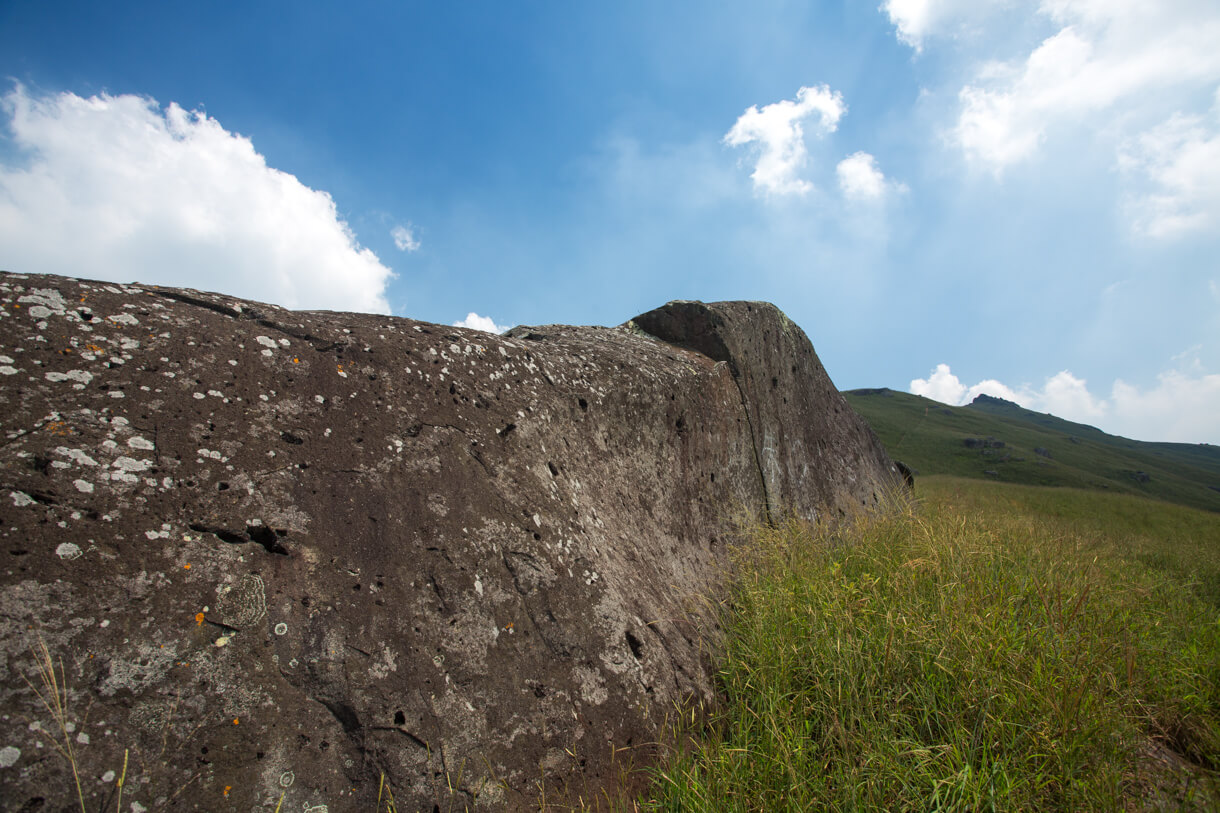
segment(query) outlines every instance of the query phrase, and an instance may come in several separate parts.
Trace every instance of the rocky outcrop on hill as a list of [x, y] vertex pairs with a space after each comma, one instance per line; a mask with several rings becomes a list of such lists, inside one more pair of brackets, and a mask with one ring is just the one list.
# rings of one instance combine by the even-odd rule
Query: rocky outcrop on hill
[[[0, 274], [0, 701], [0, 798], [6, 811], [76, 807], [68, 743], [88, 809], [112, 805], [127, 754], [124, 810], [370, 810], [384, 782], [403, 810], [537, 808], [538, 801], [614, 788], [675, 707], [713, 698], [704, 642], [734, 508], [834, 517], [874, 502], [900, 478], [871, 431], [834, 390], [805, 335], [775, 307], [761, 303], [671, 303], [617, 328], [551, 326], [519, 329], [502, 336], [384, 316], [291, 311], [195, 291]], [[60, 730], [32, 655], [42, 641], [52, 655], [68, 705]]]

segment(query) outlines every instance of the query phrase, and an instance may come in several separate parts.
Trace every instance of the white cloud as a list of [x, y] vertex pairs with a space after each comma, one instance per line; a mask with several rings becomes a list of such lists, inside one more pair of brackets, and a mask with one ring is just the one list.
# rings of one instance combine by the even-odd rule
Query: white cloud
[[736, 147], [757, 142], [758, 159], [751, 177], [756, 190], [771, 195], [804, 194], [812, 190], [812, 184], [798, 177], [808, 158], [801, 121], [816, 114], [816, 129], [819, 134], [833, 133], [847, 109], [840, 93], [823, 84], [817, 87], [800, 87], [795, 101], [784, 100], [762, 107], [752, 106], [743, 113], [723, 139], [724, 143]]
[[916, 379], [911, 381], [909, 388], [911, 393], [952, 405], [967, 404], [980, 394], [984, 394], [1016, 401], [1018, 396], [1009, 388], [998, 381], [990, 379], [982, 381], [970, 387], [965, 386], [951, 371], [949, 365], [941, 363], [937, 365], [928, 379]]
[[1125, 129], [1154, 112], [1165, 92], [1188, 93], [1206, 88], [1220, 80], [1220, 5], [1204, 0], [1104, 0], [1043, 0], [1037, 12], [1059, 30], [1040, 44], [1021, 61], [985, 64], [960, 92], [961, 111], [951, 137], [968, 158], [998, 173], [1013, 164], [1031, 157], [1056, 129], [1072, 126], [1087, 127], [1094, 131], [1110, 127]]
[[1112, 390], [1113, 422], [1119, 433], [1126, 436], [1159, 440], [1220, 443], [1220, 411], [1215, 406], [1220, 403], [1220, 375], [1213, 374], [1193, 377], [1180, 372], [1173, 371], [1159, 375], [1156, 387], [1143, 391], [1120, 380], [1115, 382]]
[[864, 152], [856, 152], [844, 159], [837, 165], [836, 170], [841, 190], [847, 198], [860, 200], [881, 198], [885, 192], [885, 175], [878, 169], [874, 156]]
[[954, 36], [969, 30], [981, 20], [1000, 8], [1011, 5], [1014, 0], [885, 0], [879, 9], [887, 14], [896, 31], [897, 38], [920, 53], [923, 49], [924, 41], [930, 37], [947, 35]]
[[1220, 374], [1194, 374], [1175, 370], [1160, 374], [1154, 387], [1141, 390], [1120, 380], [1115, 380], [1108, 398], [1091, 394], [1085, 380], [1063, 371], [1047, 379], [1041, 387], [1022, 386], [1014, 389], [994, 380], [986, 380], [967, 388], [946, 364], [938, 364], [927, 379], [914, 379], [910, 385], [911, 393], [952, 405], [966, 405], [981, 393], [1007, 399], [1033, 411], [1049, 413], [1065, 419], [1097, 426], [1110, 433], [1141, 440], [1220, 443], [1220, 411], [1214, 407], [1220, 400]]
[[410, 226], [396, 225], [391, 231], [391, 235], [398, 250], [402, 251], [413, 252], [419, 250], [421, 245]]
[[896, 184], [887, 180], [884, 174], [878, 167], [875, 157], [859, 150], [838, 163], [836, 170], [841, 191], [847, 199], [855, 201], [876, 201], [882, 199], [891, 190], [904, 193], [908, 188], [903, 184]]
[[462, 327], [486, 332], [499, 334], [505, 332], [510, 327], [497, 325], [491, 317], [481, 316], [474, 312], [470, 312], [465, 319], [452, 323], [456, 327]]
[[384, 289], [392, 273], [372, 251], [361, 247], [328, 194], [303, 185], [295, 176], [269, 167], [248, 138], [225, 130], [217, 120], [172, 104], [163, 110], [155, 100], [132, 95], [80, 97], [71, 93], [35, 98], [19, 84], [0, 101], [22, 159], [0, 165], [0, 260], [8, 270], [203, 288], [290, 307], [390, 312]]
[[929, 398], [950, 405], [960, 405], [967, 389], [952, 372], [949, 365], [942, 363], [937, 365], [928, 379], [915, 379], [910, 382], [909, 389], [912, 394]]
[[1220, 226], [1220, 128], [1205, 121], [1203, 117], [1179, 114], [1124, 145], [1119, 156], [1119, 165], [1124, 171], [1141, 175], [1154, 187], [1153, 191], [1133, 197], [1130, 208], [1135, 228], [1151, 237], [1171, 237], [1188, 232], [1212, 230]]
[[886, 0], [880, 8], [888, 14], [891, 22], [896, 26], [899, 39], [917, 50], [921, 50], [923, 38], [928, 34], [933, 16], [934, 0]]

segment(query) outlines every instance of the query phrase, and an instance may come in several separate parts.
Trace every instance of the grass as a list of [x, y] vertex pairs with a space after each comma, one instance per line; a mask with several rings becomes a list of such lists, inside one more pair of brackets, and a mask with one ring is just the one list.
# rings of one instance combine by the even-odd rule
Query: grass
[[[27, 685], [35, 695], [44, 709], [51, 717], [55, 730], [46, 730], [51, 736], [52, 747], [68, 764], [72, 772], [77, 801], [82, 813], [86, 813], [87, 808], [79, 776], [79, 767], [72, 735], [77, 727], [69, 708], [69, 691], [62, 659], [57, 673], [55, 661], [45, 640], [39, 636], [37, 649], [32, 651], [39, 686], [25, 679]], [[126, 779], [130, 749], [124, 749], [122, 769], [116, 785], [117, 796], [115, 810], [121, 812], [123, 792]]]
[[81, 811], [85, 813], [86, 808], [78, 771], [78, 766], [72, 734], [75, 725], [69, 710], [69, 694], [62, 659], [57, 674], [54, 660], [45, 641], [40, 636], [37, 650], [33, 653], [39, 682], [41, 689], [27, 679], [26, 683], [51, 717], [57, 731], [50, 731], [52, 747], [66, 760], [71, 769], [77, 798]]
[[1075, 810], [1217, 805], [1215, 771], [1220, 765], [1220, 610], [1191, 569], [1204, 547], [1217, 554], [1215, 516], [1144, 500], [1098, 504], [1112, 495], [935, 478], [920, 484], [921, 506], [905, 506], [836, 531], [797, 523], [752, 529], [738, 555], [736, 579], [723, 610], [725, 634], [718, 656], [721, 706], [658, 771], [645, 807], [654, 810]]

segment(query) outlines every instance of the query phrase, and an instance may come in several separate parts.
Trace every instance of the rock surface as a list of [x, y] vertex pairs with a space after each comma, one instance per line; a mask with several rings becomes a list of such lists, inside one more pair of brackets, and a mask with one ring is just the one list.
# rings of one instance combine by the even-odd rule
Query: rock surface
[[643, 762], [666, 714], [686, 701], [711, 699], [705, 604], [717, 587], [735, 508], [831, 517], [874, 502], [900, 478], [871, 431], [836, 392], [804, 334], [773, 306], [761, 303], [671, 303], [617, 328], [552, 326], [516, 329], [506, 337], [382, 316], [287, 310], [195, 291], [0, 274], [0, 675], [0, 798], [6, 811], [77, 807], [61, 730], [31, 689], [43, 690], [32, 652], [42, 640], [62, 667], [72, 745], [88, 809], [116, 804], [115, 783], [128, 753], [123, 809], [275, 810], [371, 810], [383, 777], [402, 809], [537, 809], [539, 799], [613, 792], [629, 764]]

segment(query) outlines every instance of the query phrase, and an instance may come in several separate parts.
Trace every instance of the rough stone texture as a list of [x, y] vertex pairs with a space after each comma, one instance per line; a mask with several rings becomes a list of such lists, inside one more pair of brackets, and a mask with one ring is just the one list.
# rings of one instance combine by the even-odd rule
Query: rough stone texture
[[672, 303], [618, 328], [546, 326], [499, 336], [390, 317], [286, 310], [195, 291], [2, 274], [0, 297], [0, 787], [3, 810], [66, 809], [76, 804], [70, 771], [52, 744], [63, 740], [25, 679], [41, 690], [31, 651], [41, 638], [64, 667], [75, 756], [89, 809], [114, 804], [115, 778], [128, 751], [125, 809], [272, 810], [372, 809], [383, 774], [403, 810], [537, 808], [538, 800], [613, 789], [669, 711], [690, 700], [711, 700], [703, 603], [714, 593], [735, 506], [816, 516], [871, 504], [899, 477], [872, 433], [835, 391], [803, 333], [772, 306], [760, 303]]

